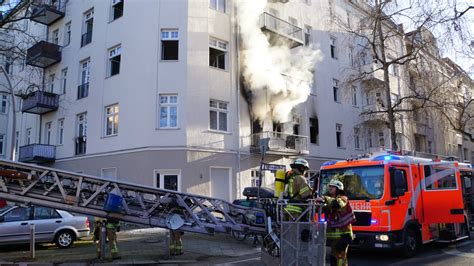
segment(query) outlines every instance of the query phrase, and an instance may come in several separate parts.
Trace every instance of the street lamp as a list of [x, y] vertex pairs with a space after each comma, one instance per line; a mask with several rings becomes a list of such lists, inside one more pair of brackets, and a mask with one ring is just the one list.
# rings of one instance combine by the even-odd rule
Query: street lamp
[[16, 139], [16, 116], [15, 109], [16, 111], [15, 104], [15, 97], [12, 85], [11, 84], [8, 74], [2, 65], [1, 67], [0, 65], [0, 69], [4, 75], [7, 81], [8, 85], [8, 89], [11, 95], [12, 103], [12, 120], [11, 137], [11, 147], [10, 160], [14, 161], [14, 154]]

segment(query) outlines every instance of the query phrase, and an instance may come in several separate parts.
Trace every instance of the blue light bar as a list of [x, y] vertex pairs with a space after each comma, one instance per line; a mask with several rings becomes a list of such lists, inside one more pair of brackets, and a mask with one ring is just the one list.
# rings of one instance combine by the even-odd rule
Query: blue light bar
[[390, 155], [382, 155], [378, 156], [372, 159], [372, 161], [389, 161], [396, 160], [400, 160], [402, 159], [398, 156]]
[[335, 161], [327, 161], [322, 164], [322, 166], [328, 166], [336, 164], [338, 161], [334, 160]]
[[376, 224], [377, 222], [377, 220], [373, 220], [372, 218], [371, 223], [372, 224]]

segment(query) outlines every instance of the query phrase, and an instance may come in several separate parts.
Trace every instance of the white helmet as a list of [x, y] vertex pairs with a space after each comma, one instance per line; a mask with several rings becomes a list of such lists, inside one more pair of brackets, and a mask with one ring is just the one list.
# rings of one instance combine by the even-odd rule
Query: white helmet
[[331, 179], [330, 183], [329, 181], [329, 186], [333, 186], [339, 189], [339, 190], [343, 190], [344, 188], [343, 183], [340, 181], [335, 179]]
[[306, 168], [307, 169], [309, 169], [309, 165], [308, 161], [302, 158], [300, 158], [296, 159], [292, 164], [289, 165], [293, 168], [296, 168], [298, 166], [302, 166]]

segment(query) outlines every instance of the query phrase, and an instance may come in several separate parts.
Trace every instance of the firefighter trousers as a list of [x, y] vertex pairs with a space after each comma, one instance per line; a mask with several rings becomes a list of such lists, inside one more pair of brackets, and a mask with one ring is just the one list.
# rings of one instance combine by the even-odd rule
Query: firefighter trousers
[[330, 265], [333, 266], [348, 266], [348, 262], [347, 255], [349, 244], [350, 244], [352, 240], [351, 235], [347, 234], [345, 234], [337, 238], [332, 239], [331, 242], [331, 250]]

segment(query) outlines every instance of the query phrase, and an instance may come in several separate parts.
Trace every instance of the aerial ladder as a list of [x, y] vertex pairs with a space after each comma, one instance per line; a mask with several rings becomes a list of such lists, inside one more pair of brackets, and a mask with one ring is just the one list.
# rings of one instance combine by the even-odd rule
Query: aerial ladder
[[[266, 212], [261, 209], [235, 205], [223, 200], [163, 189], [152, 188], [131, 183], [103, 178], [46, 167], [4, 160], [0, 160], [0, 198], [13, 202], [44, 206], [97, 217], [108, 218], [113, 218], [121, 221], [146, 225], [154, 227], [177, 229], [184, 231], [206, 234], [239, 232], [261, 234], [266, 233]], [[118, 211], [107, 210], [106, 206], [109, 193], [121, 198], [121, 202]]]

